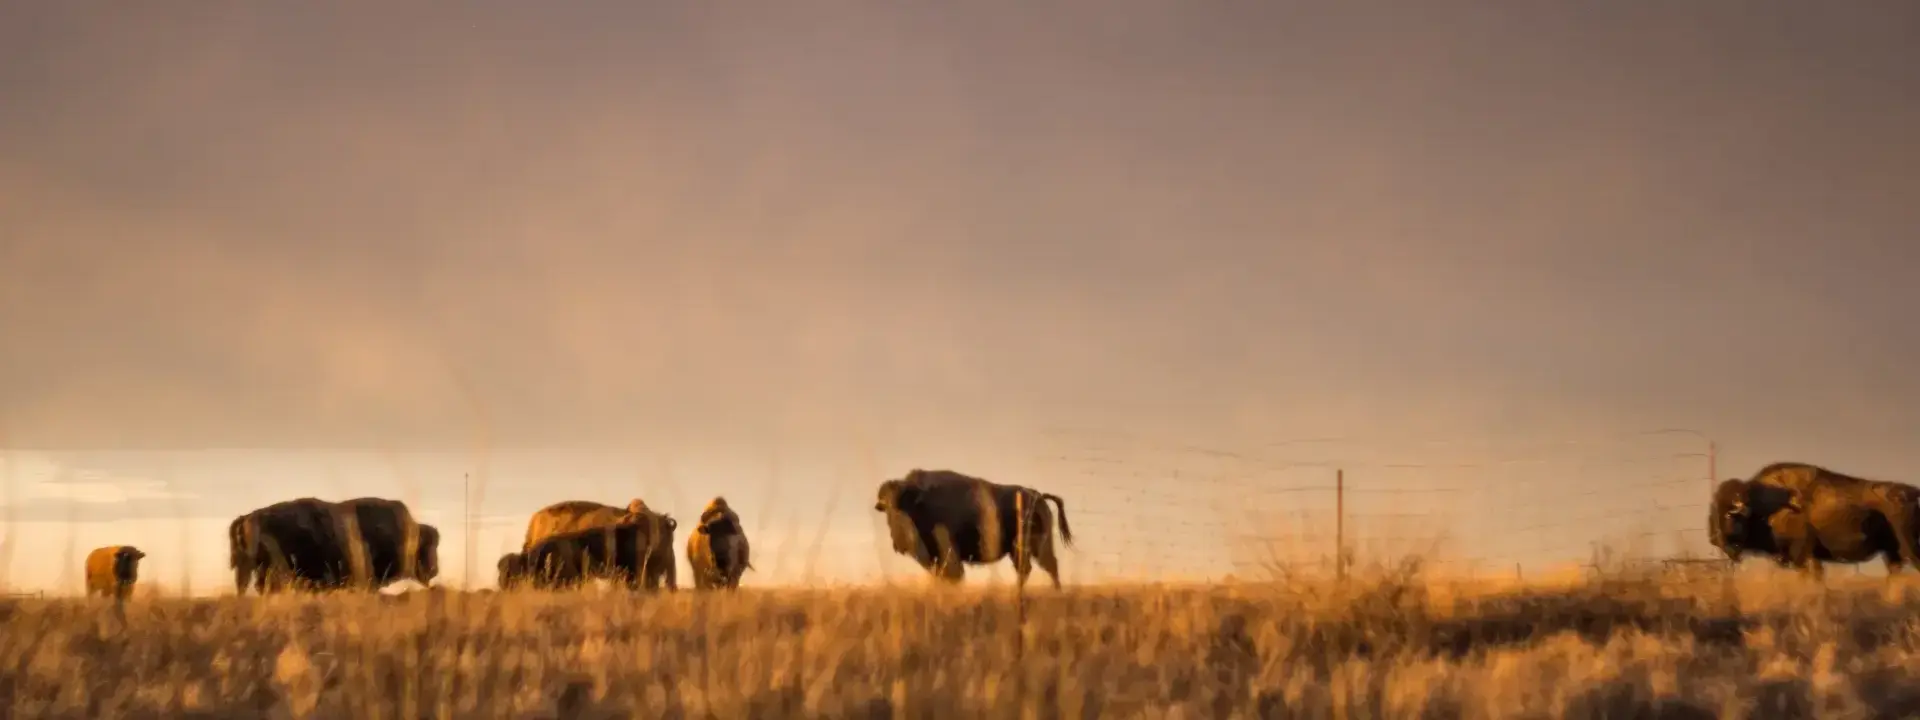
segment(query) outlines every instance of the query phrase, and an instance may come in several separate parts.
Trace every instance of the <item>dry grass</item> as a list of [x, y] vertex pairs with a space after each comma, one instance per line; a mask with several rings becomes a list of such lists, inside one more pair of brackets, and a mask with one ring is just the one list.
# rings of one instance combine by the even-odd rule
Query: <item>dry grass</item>
[[1781, 572], [1754, 577], [1626, 579], [1539, 588], [1492, 588], [1385, 575], [1353, 581], [1199, 587], [1112, 587], [1030, 592], [1025, 610], [1003, 589], [743, 590], [735, 596], [682, 593], [670, 596], [417, 593], [384, 597], [133, 600], [119, 613], [109, 601], [29, 600], [0, 604], [8, 632], [0, 640], [0, 697], [11, 718], [62, 717], [732, 717], [1910, 717], [1920, 712], [1920, 600], [1904, 582], [1834, 576], [1823, 589]]

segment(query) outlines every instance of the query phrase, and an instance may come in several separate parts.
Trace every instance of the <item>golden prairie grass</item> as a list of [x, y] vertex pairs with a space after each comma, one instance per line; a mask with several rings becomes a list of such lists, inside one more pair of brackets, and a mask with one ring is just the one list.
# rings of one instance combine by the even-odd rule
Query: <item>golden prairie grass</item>
[[1431, 580], [1408, 574], [1256, 584], [1032, 589], [1023, 603], [1003, 588], [760, 590], [644, 596], [595, 590], [569, 594], [416, 592], [401, 595], [131, 600], [121, 609], [108, 600], [25, 600], [0, 603], [0, 701], [9, 717], [347, 718], [962, 717], [1569, 717], [1911, 717], [1920, 712], [1920, 599], [1904, 581], [1833, 576], [1821, 587], [1784, 572], [1752, 576], [1618, 577], [1529, 588]]

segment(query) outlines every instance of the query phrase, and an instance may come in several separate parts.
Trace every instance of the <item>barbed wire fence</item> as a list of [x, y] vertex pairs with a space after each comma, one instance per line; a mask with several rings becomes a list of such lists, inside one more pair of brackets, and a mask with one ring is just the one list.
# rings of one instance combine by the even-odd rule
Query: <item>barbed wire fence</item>
[[[1653, 558], [1711, 553], [1705, 535], [1706, 504], [1715, 476], [1715, 445], [1704, 435], [1689, 430], [1663, 430], [1581, 441], [1522, 445], [1462, 441], [1311, 438], [1223, 447], [1188, 445], [1100, 431], [1056, 431], [1043, 435], [1024, 463], [1003, 462], [977, 474], [992, 480], [1032, 486], [1062, 497], [1076, 533], [1074, 546], [1060, 548], [1063, 581], [1072, 584], [1145, 581], [1197, 582], [1259, 578], [1279, 571], [1335, 574], [1415, 555], [1436, 573], [1469, 577], [1532, 577], [1591, 562], [1601, 548], [1625, 548]], [[390, 449], [339, 453], [322, 463], [322, 476], [245, 488], [262, 505], [328, 488], [337, 496], [372, 494], [405, 499], [421, 519], [441, 527], [441, 583], [468, 589], [492, 586], [494, 559], [518, 548], [530, 512], [555, 500], [587, 498], [622, 506], [629, 497], [642, 497], [681, 520], [674, 553], [683, 587], [691, 584], [680, 548], [700, 507], [714, 494], [733, 493], [754, 541], [756, 585], [809, 585], [823, 580], [852, 584], [921, 582], [925, 571], [892, 552], [880, 517], [869, 509], [874, 485], [915, 465], [905, 450], [884, 459], [864, 444], [849, 457], [809, 471], [772, 452], [760, 477], [719, 490], [678, 470], [669, 453], [612, 452], [627, 469], [585, 471], [588, 460], [516, 460], [511, 452], [445, 453], [438, 460], [405, 459]], [[227, 563], [196, 555], [225, 550], [215, 524], [232, 518], [170, 498], [177, 550], [154, 557], [166, 574], [142, 572], [178, 594], [226, 592], [230, 585], [193, 572]], [[56, 518], [44, 518], [32, 533], [22, 533], [14, 515], [20, 488], [9, 480], [5, 553], [20, 547], [54, 550], [58, 588], [80, 588], [79, 558], [104, 534], [80, 542], [71, 521], [64, 537], [49, 536]], [[1002, 563], [967, 571], [968, 583], [1011, 583], [1013, 572]], [[391, 491], [348, 487], [336, 463], [363, 482], [374, 472], [393, 476], [379, 485]], [[150, 472], [171, 481], [190, 463], [163, 458]]]
[[1101, 539], [1076, 552], [1075, 572], [1082, 582], [1142, 579], [1205, 581], [1299, 572], [1341, 575], [1356, 564], [1387, 563], [1414, 556], [1435, 573], [1466, 577], [1527, 576], [1590, 565], [1607, 553], [1666, 559], [1696, 557], [1710, 551], [1705, 532], [1707, 504], [1716, 472], [1717, 444], [1698, 431], [1668, 429], [1594, 440], [1502, 448], [1445, 441], [1369, 443], [1339, 437], [1294, 440], [1233, 449], [1159, 443], [1113, 433], [1062, 431], [1052, 437], [1056, 449], [1037, 458], [1046, 482], [1075, 497], [1076, 531]]

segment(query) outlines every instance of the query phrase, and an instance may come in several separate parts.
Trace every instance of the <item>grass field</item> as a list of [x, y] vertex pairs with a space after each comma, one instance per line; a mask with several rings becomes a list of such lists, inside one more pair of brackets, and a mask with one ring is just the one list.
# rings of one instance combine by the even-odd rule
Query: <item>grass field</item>
[[65, 717], [525, 718], [538, 717], [1070, 717], [1913, 717], [1920, 713], [1920, 596], [1905, 582], [1833, 575], [1823, 589], [1784, 572], [1728, 577], [1625, 578], [1505, 588], [1430, 580], [1406, 573], [1355, 579], [1204, 587], [1103, 587], [1029, 591], [1024, 607], [1003, 589], [743, 590], [736, 595], [633, 596], [590, 591], [568, 596], [424, 591], [392, 596], [133, 600], [120, 611], [108, 600], [19, 600], [1, 605], [0, 692], [10, 718]]

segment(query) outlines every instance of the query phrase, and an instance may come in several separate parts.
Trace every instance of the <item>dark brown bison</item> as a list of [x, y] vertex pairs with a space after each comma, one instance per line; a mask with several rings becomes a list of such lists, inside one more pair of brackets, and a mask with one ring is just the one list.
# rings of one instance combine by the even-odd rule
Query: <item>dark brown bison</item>
[[146, 554], [132, 546], [108, 546], [92, 550], [85, 560], [85, 577], [88, 596], [107, 596], [123, 601], [130, 597], [138, 578], [138, 565]]
[[[617, 523], [550, 535], [537, 543], [518, 560], [513, 562], [515, 573], [507, 579], [507, 586], [524, 586], [544, 590], [573, 588], [595, 579], [606, 579], [636, 590], [643, 586], [661, 538], [657, 533], [661, 526], [650, 518], [634, 518]], [[501, 564], [504, 569], [510, 563], [504, 557]]]
[[737, 589], [741, 576], [751, 567], [749, 542], [738, 516], [723, 497], [715, 497], [703, 511], [694, 532], [689, 535], [686, 552], [693, 576], [696, 589], [722, 588]]
[[956, 583], [964, 578], [964, 564], [989, 564], [1011, 556], [1022, 588], [1036, 559], [1058, 589], [1061, 585], [1053, 540], [1053, 514], [1043, 501], [1051, 500], [1059, 511], [1059, 528], [1063, 540], [1071, 547], [1072, 537], [1062, 498], [1022, 486], [1001, 484], [951, 471], [913, 469], [903, 478], [880, 483], [874, 510], [886, 514], [894, 551], [912, 558], [937, 577]]
[[402, 579], [413, 579], [426, 586], [438, 575], [437, 552], [440, 536], [436, 527], [417, 523], [404, 503], [380, 498], [358, 498], [336, 503], [309, 497], [277, 503], [248, 513], [230, 523], [230, 566], [235, 572], [236, 593], [244, 594], [250, 581], [258, 593], [278, 592], [296, 586], [317, 590], [353, 589], [376, 590]]
[[1905, 563], [1920, 566], [1920, 557], [1915, 557], [1915, 522], [1920, 519], [1920, 489], [1900, 483], [1862, 479], [1804, 463], [1774, 463], [1763, 468], [1750, 479], [1728, 479], [1717, 486], [1710, 509], [1709, 540], [1737, 563], [1743, 551], [1766, 552], [1782, 565], [1795, 565], [1816, 576], [1822, 575], [1821, 562], [1860, 563], [1881, 555], [1890, 574], [1897, 573]]
[[541, 509], [531, 517], [521, 553], [525, 554], [543, 539], [558, 534], [644, 519], [657, 525], [655, 533], [661, 541], [647, 564], [647, 575], [643, 580], [648, 589], [658, 589], [663, 583], [669, 591], [677, 591], [677, 561], [673, 554], [672, 535], [678, 522], [668, 515], [652, 511], [641, 499], [635, 498], [624, 508], [583, 500], [558, 502]]

